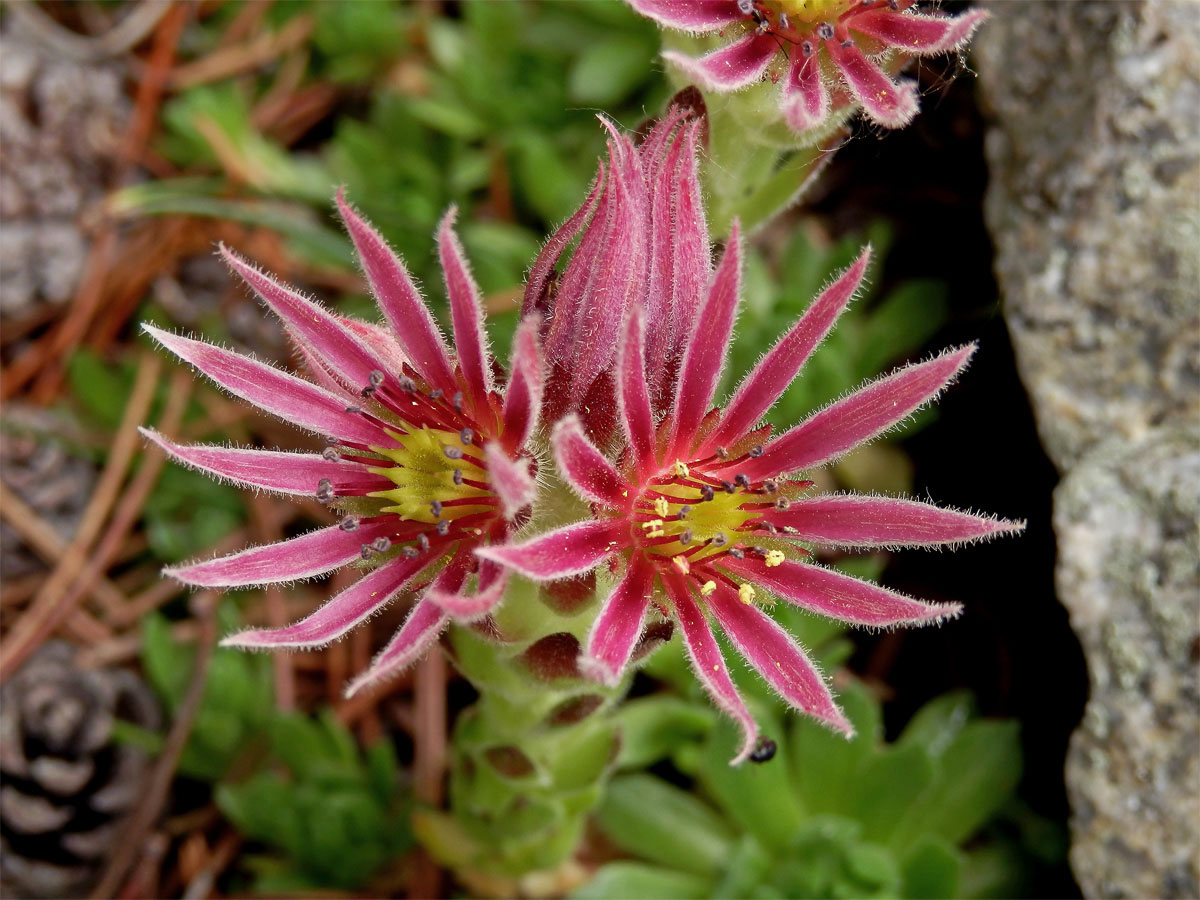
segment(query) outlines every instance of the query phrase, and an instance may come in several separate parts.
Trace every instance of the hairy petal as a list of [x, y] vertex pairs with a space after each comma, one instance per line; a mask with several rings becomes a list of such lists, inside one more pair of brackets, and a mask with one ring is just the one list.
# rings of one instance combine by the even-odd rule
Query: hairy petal
[[657, 467], [654, 421], [647, 384], [643, 351], [645, 314], [641, 307], [634, 305], [629, 311], [618, 350], [617, 371], [618, 400], [625, 436], [632, 450], [638, 477], [645, 480]]
[[632, 562], [625, 576], [605, 600], [589, 634], [585, 651], [580, 658], [580, 670], [590, 678], [613, 687], [618, 683], [638, 641], [644, 619], [652, 597], [653, 568], [638, 555]]
[[461, 591], [451, 592], [443, 588], [431, 587], [425, 597], [430, 600], [452, 615], [457, 621], [468, 622], [475, 621], [486, 615], [502, 600], [509, 576], [506, 569], [487, 560], [480, 560], [478, 586], [474, 595]]
[[202, 587], [243, 587], [293, 581], [319, 576], [359, 559], [363, 544], [369, 544], [375, 537], [387, 534], [386, 522], [363, 523], [356, 531], [347, 532], [337, 525], [321, 528], [287, 540], [255, 547], [213, 560], [163, 569], [164, 574], [191, 585]]
[[536, 483], [530, 474], [528, 460], [520, 458], [512, 459], [497, 442], [488, 442], [483, 449], [488, 468], [488, 478], [490, 486], [500, 498], [505, 517], [511, 520], [523, 509], [532, 503], [536, 493]]
[[741, 10], [736, 0], [629, 0], [630, 5], [638, 12], [666, 27], [698, 33], [716, 31], [728, 25], [747, 20], [748, 16]]
[[611, 507], [620, 507], [628, 502], [630, 485], [586, 436], [582, 423], [576, 415], [570, 415], [559, 422], [553, 429], [551, 441], [557, 465], [563, 474], [585, 499]]
[[387, 371], [385, 364], [351, 331], [346, 328], [345, 321], [296, 291], [279, 283], [221, 244], [220, 251], [225, 261], [259, 296], [269, 308], [279, 316], [294, 337], [303, 342], [349, 385], [366, 386], [373, 371]]
[[347, 413], [344, 400], [317, 386], [266, 364], [210, 344], [181, 337], [143, 323], [143, 329], [165, 348], [203, 372], [231, 393], [286, 421], [318, 433], [365, 444], [378, 443], [384, 433], [373, 422], [360, 414]]
[[730, 560], [727, 568], [766, 588], [781, 598], [819, 615], [859, 625], [878, 627], [901, 625], [921, 625], [940, 621], [958, 615], [962, 608], [957, 603], [926, 603], [814, 564], [786, 560], [778, 566], [768, 567], [759, 559], [748, 557], [742, 561]]
[[519, 325], [514, 336], [510, 378], [504, 396], [502, 444], [509, 453], [522, 449], [528, 441], [537, 422], [542, 402], [544, 387], [544, 370], [538, 337], [538, 324], [535, 317], [529, 316]]
[[478, 286], [470, 272], [461, 243], [452, 229], [458, 210], [451, 206], [438, 227], [438, 242], [440, 262], [444, 273], [454, 329], [454, 340], [460, 366], [467, 384], [473, 408], [479, 416], [486, 407], [487, 398], [492, 386], [487, 337], [483, 321], [482, 302]]
[[737, 90], [759, 81], [779, 48], [773, 36], [766, 34], [761, 35], [751, 32], [728, 45], [698, 58], [674, 51], [665, 51], [661, 56], [677, 66], [693, 81], [705, 88], [716, 92]]
[[399, 673], [418, 660], [435, 642], [450, 621], [450, 615], [434, 602], [424, 598], [417, 602], [396, 635], [376, 657], [368, 669], [350, 682], [344, 693], [348, 699], [363, 689]]
[[551, 236], [546, 242], [535, 261], [526, 283], [521, 312], [522, 318], [535, 314], [545, 314], [552, 299], [549, 295], [551, 281], [557, 262], [566, 248], [584, 226], [595, 210], [605, 183], [605, 163], [600, 161], [595, 179], [583, 204]]
[[1022, 530], [1025, 523], [979, 516], [908, 499], [852, 494], [821, 496], [792, 502], [787, 510], [767, 512], [766, 517], [775, 526], [787, 526], [795, 530], [789, 538], [832, 546], [864, 548], [901, 546], [924, 547], [964, 543]]
[[628, 524], [622, 519], [587, 520], [544, 533], [522, 544], [509, 544], [485, 547], [475, 550], [477, 555], [510, 568], [534, 580], [555, 580], [587, 572], [628, 542]]
[[742, 745], [730, 764], [737, 765], [746, 760], [754, 749], [758, 734], [756, 723], [739, 694], [730, 676], [717, 641], [704, 615], [691, 595], [684, 581], [675, 575], [663, 578], [667, 592], [675, 608], [677, 620], [681, 627], [690, 662], [697, 677], [716, 705], [733, 719], [741, 729], [743, 738]]
[[846, 397], [831, 404], [767, 444], [763, 456], [735, 463], [753, 481], [785, 472], [799, 471], [831, 461], [856, 446], [874, 438], [891, 428], [933, 398], [951, 382], [966, 365], [975, 349], [974, 344], [943, 353], [930, 360], [903, 368], [889, 376], [872, 382]]
[[818, 53], [814, 52], [807, 57], [796, 47], [791, 47], [790, 62], [781, 97], [781, 108], [788, 126], [798, 132], [804, 132], [822, 123], [830, 112], [830, 98], [828, 89], [822, 79]]
[[850, 30], [861, 32], [910, 55], [934, 55], [962, 48], [980, 25], [990, 14], [982, 10], [973, 10], [954, 17], [895, 12], [888, 9], [878, 9], [864, 12], [847, 19], [845, 23]]
[[793, 326], [758, 363], [743, 380], [726, 406], [718, 426], [704, 444], [703, 454], [717, 446], [733, 444], [752, 429], [782, 395], [843, 312], [860, 286], [872, 252], [869, 246], [864, 248], [857, 260], [813, 301]]
[[739, 299], [741, 254], [739, 227], [735, 220], [721, 261], [713, 277], [703, 309], [695, 321], [693, 331], [684, 355], [672, 420], [672, 454], [684, 455], [691, 449], [698, 426], [710, 407], [727, 352]]
[[790, 704], [850, 738], [854, 733], [853, 726], [836, 705], [823, 677], [801, 647], [773, 620], [754, 605], [743, 603], [732, 589], [721, 583], [709, 599], [713, 612], [725, 633], [751, 666]]
[[377, 302], [395, 333], [405, 354], [418, 374], [432, 385], [449, 393], [457, 389], [449, 354], [439, 329], [402, 261], [397, 257], [380, 234], [365, 222], [346, 202], [343, 190], [338, 190], [337, 201], [339, 212], [345, 223]]
[[312, 614], [289, 626], [272, 629], [251, 629], [229, 636], [221, 642], [221, 646], [265, 649], [318, 647], [337, 639], [391, 602], [407, 585], [410, 581], [433, 561], [430, 557], [415, 559], [397, 557], [376, 568], [330, 599]]
[[339, 488], [361, 488], [365, 491], [387, 489], [392, 483], [374, 475], [358, 463], [326, 459], [318, 454], [247, 449], [210, 445], [178, 445], [152, 429], [139, 427], [140, 433], [163, 450], [174, 460], [218, 478], [247, 487], [257, 488], [288, 495], [315, 496], [321, 479], [330, 479], [337, 494]]
[[852, 41], [845, 47], [838, 37], [823, 43], [853, 97], [861, 104], [868, 117], [878, 124], [888, 128], [899, 128], [908, 124], [916, 114], [918, 105], [914, 83], [896, 83], [874, 63], [868, 59]]

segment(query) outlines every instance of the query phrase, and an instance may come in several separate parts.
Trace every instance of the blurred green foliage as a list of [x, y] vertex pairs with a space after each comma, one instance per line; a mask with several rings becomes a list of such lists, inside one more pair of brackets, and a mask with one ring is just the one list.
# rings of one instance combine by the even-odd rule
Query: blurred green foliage
[[[214, 784], [216, 805], [245, 837], [262, 845], [265, 850], [244, 855], [242, 861], [253, 873], [254, 891], [278, 894], [322, 888], [357, 890], [411, 846], [410, 797], [401, 784], [394, 749], [386, 739], [362, 752], [351, 733], [326, 709], [311, 717], [282, 712], [274, 706], [270, 658], [217, 648], [211, 660], [200, 706], [178, 767], [179, 774]], [[168, 621], [160, 615], [147, 616], [142, 627], [142, 665], [148, 681], [173, 716], [178, 711], [194, 675], [195, 647], [172, 638]], [[238, 616], [231, 603], [219, 609], [221, 634], [238, 630]], [[162, 739], [126, 728], [121, 733], [153, 750]]]
[[[676, 687], [676, 694], [654, 694], [629, 701], [617, 715], [622, 728], [621, 768], [626, 772], [613, 780], [596, 819], [605, 836], [632, 859], [604, 864], [575, 898], [874, 897], [944, 898], [1018, 895], [1033, 858], [1022, 842], [1044, 841], [1048, 825], [1025, 816], [1023, 827], [1014, 826], [1014, 792], [1021, 775], [1021, 753], [1016, 722], [976, 719], [969, 694], [946, 694], [923, 707], [894, 742], [884, 742], [880, 705], [862, 684], [852, 681], [838, 687], [839, 700], [858, 731], [849, 742], [809, 718], [789, 714], [760, 681], [739, 670], [734, 676], [765, 731], [777, 743], [774, 759], [758, 765], [729, 766], [736, 740], [732, 726], [699, 698], [682, 653], [675, 646], [659, 653], [648, 670]], [[848, 651], [839, 625], [799, 614], [779, 615], [828, 671]], [[692, 791], [642, 769], [665, 761], [695, 785]]]

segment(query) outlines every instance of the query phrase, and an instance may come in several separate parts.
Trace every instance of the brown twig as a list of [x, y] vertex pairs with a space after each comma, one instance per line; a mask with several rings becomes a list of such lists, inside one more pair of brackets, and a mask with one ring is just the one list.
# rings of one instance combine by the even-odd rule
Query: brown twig
[[[419, 804], [440, 808], [443, 798], [443, 782], [446, 760], [446, 659], [436, 647], [434, 652], [428, 653], [417, 666], [414, 689], [416, 726], [413, 772], [415, 798]], [[427, 853], [419, 852], [409, 888], [409, 898], [441, 897], [442, 870]]]
[[6, 678], [35, 650], [71, 607], [65, 592], [87, 561], [87, 551], [94, 541], [117, 498], [122, 481], [140, 439], [135, 426], [145, 419], [151, 405], [162, 365], [161, 358], [150, 352], [141, 356], [133, 387], [103, 470], [67, 549], [29, 608], [0, 647], [0, 680]]
[[312, 32], [316, 21], [310, 16], [298, 14], [277, 32], [263, 32], [241, 44], [221, 48], [202, 58], [178, 67], [171, 73], [168, 84], [175, 91], [223, 79], [252, 70], [272, 61], [284, 53], [304, 44]]
[[160, 814], [166, 801], [179, 759], [190, 735], [205, 690], [207, 675], [216, 640], [216, 592], [206, 591], [194, 596], [192, 604], [201, 625], [195, 664], [188, 688], [144, 792], [129, 818], [122, 835], [92, 894], [91, 898], [107, 898], [115, 896], [135, 860], [138, 849]]

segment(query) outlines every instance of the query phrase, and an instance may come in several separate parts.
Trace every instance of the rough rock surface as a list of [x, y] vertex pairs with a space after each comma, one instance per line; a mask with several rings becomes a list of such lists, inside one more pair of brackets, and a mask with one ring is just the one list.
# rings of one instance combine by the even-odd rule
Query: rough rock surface
[[987, 153], [994, 180], [986, 211], [997, 250], [997, 269], [1020, 372], [1031, 395], [1045, 449], [1060, 471], [1075, 462], [1089, 446], [1114, 433], [1133, 438], [1168, 418], [1200, 418], [1200, 311], [1195, 290], [1200, 278], [1200, 22], [1194, 3], [1094, 2], [995, 4], [992, 21], [981, 31], [976, 47], [981, 86], [998, 126], [988, 136]]
[[1054, 521], [1060, 549], [1057, 588], [1069, 607], [1073, 626], [1088, 651], [1094, 695], [1071, 745], [1067, 768], [1076, 839], [1072, 852], [1073, 867], [1087, 896], [1200, 897], [1197, 850], [1200, 846], [1200, 816], [1195, 792], [1200, 782], [1200, 687], [1194, 654], [1197, 638], [1196, 604], [1200, 589], [1195, 550], [1200, 544], [1200, 428], [1155, 428], [1138, 442], [1109, 441], [1072, 470], [1056, 491]]
[[1054, 524], [1059, 543], [1057, 586], [1088, 659], [1092, 690], [1083, 723], [1073, 737], [1065, 774], [1073, 808], [1071, 863], [1086, 897], [1200, 897], [1200, 723], [1197, 700], [1198, 561], [1200, 488], [1200, 194], [1200, 17], [1188, 2], [1048, 2], [993, 5], [994, 17], [976, 41], [980, 86], [994, 123], [986, 146], [992, 181], [985, 211], [997, 250], [996, 267], [1017, 359], [1047, 453], [1065, 476], [1055, 496]]

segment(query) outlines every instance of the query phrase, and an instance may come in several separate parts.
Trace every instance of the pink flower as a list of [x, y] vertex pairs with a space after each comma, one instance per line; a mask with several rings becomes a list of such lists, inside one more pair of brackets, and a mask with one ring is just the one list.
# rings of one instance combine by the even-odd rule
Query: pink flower
[[[710, 251], [697, 168], [697, 151], [705, 124], [693, 109], [676, 104], [637, 145], [604, 118], [600, 119], [609, 132], [607, 164], [602, 161], [590, 194], [576, 213], [550, 238], [532, 267], [526, 286], [523, 315], [540, 315], [551, 389], [547, 393], [543, 416], [550, 423], [570, 412], [578, 412], [592, 436], [601, 440], [613, 430], [617, 416], [612, 370], [623, 316], [631, 306], [643, 306], [663, 325], [648, 336], [647, 377], [653, 397], [668, 397], [687, 334], [685, 326], [696, 316], [711, 270]], [[563, 253], [577, 239], [576, 249], [561, 276], [556, 268]]]
[[737, 34], [733, 42], [698, 59], [670, 50], [663, 54], [697, 83], [711, 91], [733, 91], [761, 80], [779, 53], [787, 60], [787, 71], [782, 77], [781, 109], [790, 128], [803, 132], [822, 123], [834, 105], [843, 105], [848, 99], [859, 103], [871, 120], [886, 128], [899, 128], [910, 122], [917, 110], [916, 90], [911, 82], [896, 83], [882, 66], [883, 54], [893, 50], [902, 62], [912, 57], [935, 55], [962, 48], [988, 13], [975, 10], [956, 17], [920, 14], [911, 9], [917, 0], [628, 0], [636, 10], [666, 26], [696, 33], [730, 30]]
[[522, 323], [515, 338], [511, 373], [503, 390], [494, 383], [494, 362], [488, 350], [479, 293], [453, 229], [454, 209], [438, 228], [437, 242], [451, 308], [455, 351], [452, 355], [404, 265], [338, 193], [338, 206], [388, 326], [377, 326], [342, 318], [276, 281], [223, 247], [225, 259], [281, 320], [311, 369], [313, 382], [242, 355], [145, 325], [155, 340], [238, 397], [305, 430], [326, 436], [330, 446], [321, 454], [176, 444], [147, 429], [142, 432], [179, 462], [240, 485], [289, 495], [315, 497], [345, 513], [339, 523], [284, 541], [165, 571], [186, 584], [205, 587], [237, 587], [294, 581], [322, 575], [352, 563], [363, 564], [364, 576], [305, 619], [284, 628], [251, 630], [226, 638], [224, 645], [252, 648], [316, 647], [338, 638], [406, 591], [433, 577], [396, 636], [350, 687], [350, 692], [400, 670], [421, 655], [453, 617], [471, 620], [485, 615], [502, 595], [507, 578], [501, 566], [475, 557], [474, 549], [506, 540], [513, 519], [533, 500], [534, 484], [525, 447], [538, 420], [544, 378], [534, 321]]
[[709, 622], [713, 618], [738, 651], [790, 705], [849, 735], [852, 730], [806, 652], [759, 606], [771, 596], [820, 615], [872, 628], [938, 622], [961, 612], [958, 604], [928, 604], [813, 563], [798, 542], [852, 548], [954, 545], [1021, 529], [1023, 525], [898, 498], [856, 495], [809, 495], [810, 482], [794, 478], [888, 431], [932, 399], [964, 369], [975, 347], [959, 347], [870, 383], [777, 436], [759, 424], [851, 300], [868, 266], [868, 251], [822, 293], [737, 388], [725, 408], [711, 408], [733, 327], [740, 289], [740, 240], [736, 226], [687, 335], [672, 397], [658, 406], [648, 392], [649, 335], [667, 325], [637, 305], [630, 308], [620, 333], [615, 375], [623, 447], [612, 461], [588, 438], [578, 417], [567, 416], [554, 427], [552, 443], [557, 465], [576, 491], [592, 504], [593, 517], [516, 544], [480, 548], [476, 553], [536, 580], [563, 579], [605, 565], [617, 581], [597, 618], [580, 661], [581, 670], [600, 681], [614, 684], [626, 669], [651, 606], [677, 621], [697, 675], [716, 703], [740, 724], [745, 739], [734, 763], [745, 759], [756, 745], [756, 726], [730, 677]]

